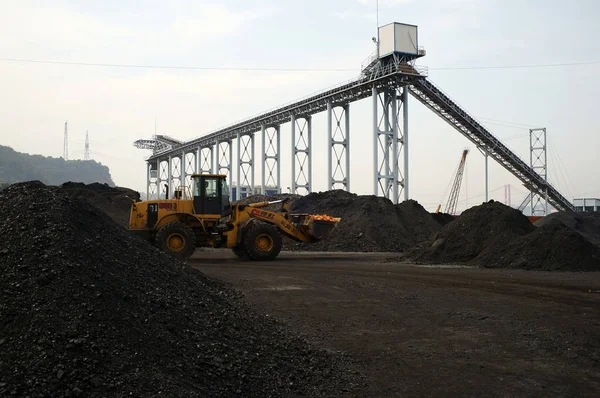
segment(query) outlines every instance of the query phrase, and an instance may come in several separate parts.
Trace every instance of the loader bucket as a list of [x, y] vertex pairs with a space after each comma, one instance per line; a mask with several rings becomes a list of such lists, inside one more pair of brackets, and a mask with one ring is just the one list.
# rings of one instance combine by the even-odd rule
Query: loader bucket
[[339, 223], [341, 219], [329, 217], [325, 220], [312, 218], [315, 216], [303, 215], [298, 218], [300, 218], [299, 227], [305, 235], [307, 235], [314, 242], [325, 239], [327, 238]]
[[339, 222], [325, 221], [315, 220], [311, 222], [309, 234], [316, 240], [326, 239], [331, 233], [335, 228]]

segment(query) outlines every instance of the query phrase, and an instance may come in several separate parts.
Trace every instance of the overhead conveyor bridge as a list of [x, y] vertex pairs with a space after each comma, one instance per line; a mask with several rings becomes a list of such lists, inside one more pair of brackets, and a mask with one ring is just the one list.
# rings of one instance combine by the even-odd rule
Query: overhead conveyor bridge
[[421, 79], [409, 86], [410, 93], [417, 99], [448, 123], [514, 175], [528, 188], [543, 197], [547, 194], [548, 203], [558, 210], [564, 211], [569, 210], [575, 210], [573, 204], [561, 194], [551, 184], [544, 180], [542, 176], [536, 172], [490, 132], [453, 101], [431, 82], [427, 79]]

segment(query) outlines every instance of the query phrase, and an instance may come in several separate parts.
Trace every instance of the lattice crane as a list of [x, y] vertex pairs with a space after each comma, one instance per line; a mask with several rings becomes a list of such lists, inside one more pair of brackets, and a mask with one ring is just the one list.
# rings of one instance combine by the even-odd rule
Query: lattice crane
[[[463, 177], [467, 154], [468, 154], [469, 150], [465, 149], [462, 154], [460, 162], [458, 167], [450, 193], [448, 201], [445, 208], [445, 212], [449, 214], [455, 215], [462, 181]], [[436, 213], [438, 213], [441, 207], [441, 203], [437, 208]]]

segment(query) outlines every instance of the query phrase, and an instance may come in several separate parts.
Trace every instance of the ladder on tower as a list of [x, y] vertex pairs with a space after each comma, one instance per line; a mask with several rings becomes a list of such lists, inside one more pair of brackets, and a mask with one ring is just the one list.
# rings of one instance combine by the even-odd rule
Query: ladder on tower
[[548, 182], [522, 160], [491, 133], [432, 83], [427, 78], [414, 81], [408, 88], [412, 95], [466, 137], [519, 179], [533, 191], [543, 196], [548, 190], [548, 202], [559, 211], [574, 210], [573, 204], [561, 194]]

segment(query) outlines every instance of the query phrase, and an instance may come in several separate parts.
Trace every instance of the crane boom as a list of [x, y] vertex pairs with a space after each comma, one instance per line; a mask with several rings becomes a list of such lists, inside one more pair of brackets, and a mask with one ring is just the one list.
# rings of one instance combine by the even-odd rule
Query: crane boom
[[458, 203], [458, 199], [463, 176], [466, 159], [469, 150], [465, 149], [462, 154], [461, 158], [452, 187], [448, 201], [445, 209], [446, 213], [454, 215], [456, 212], [456, 208]]

